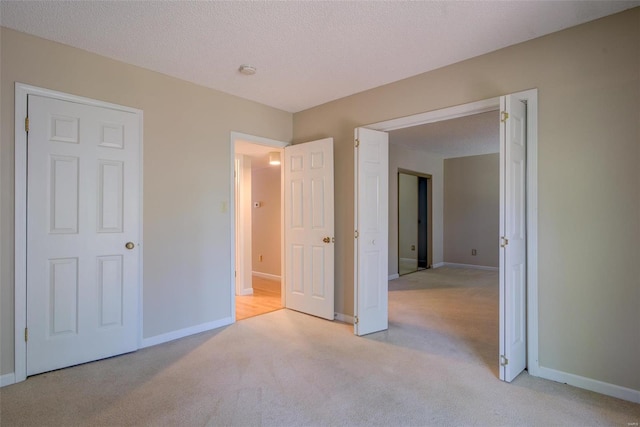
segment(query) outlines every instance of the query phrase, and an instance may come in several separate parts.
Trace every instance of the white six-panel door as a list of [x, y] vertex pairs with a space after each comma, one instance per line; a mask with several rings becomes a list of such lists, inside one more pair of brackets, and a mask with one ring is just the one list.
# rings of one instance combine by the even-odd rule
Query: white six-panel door
[[[138, 116], [132, 113], [33, 95], [28, 95], [29, 131], [28, 135], [27, 224], [27, 376], [131, 351], [137, 348], [138, 326], [139, 258], [138, 251], [140, 198], [139, 149], [140, 133]], [[124, 247], [129, 241], [134, 245], [130, 250]]]
[[527, 347], [526, 324], [527, 268], [526, 257], [527, 238], [526, 197], [526, 105], [513, 94], [501, 98], [501, 124], [500, 195], [501, 199], [500, 224], [501, 235], [500, 242], [500, 329], [499, 333], [500, 349], [500, 378], [508, 383], [527, 367]]
[[355, 229], [355, 290], [355, 322], [354, 331], [357, 336], [388, 329], [388, 133], [364, 128], [355, 128], [356, 145], [355, 152]]
[[285, 147], [284, 176], [285, 265], [286, 270], [285, 279], [286, 307], [297, 311], [332, 320], [334, 316], [334, 184], [333, 161], [333, 138], [321, 140]]

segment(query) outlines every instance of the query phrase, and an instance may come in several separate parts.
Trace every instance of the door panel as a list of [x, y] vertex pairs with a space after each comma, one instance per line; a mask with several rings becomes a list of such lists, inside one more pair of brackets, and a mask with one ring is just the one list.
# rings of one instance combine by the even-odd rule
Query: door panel
[[285, 237], [285, 281], [286, 307], [295, 310], [327, 319], [334, 320], [334, 192], [333, 159], [333, 138], [285, 147], [284, 175]]
[[28, 96], [30, 129], [28, 134], [27, 223], [27, 326], [29, 330], [27, 345], [27, 374], [31, 375], [131, 351], [137, 348], [138, 327], [139, 257], [137, 248], [126, 250], [125, 242], [139, 242], [139, 123], [137, 114], [32, 95]]
[[388, 325], [388, 133], [358, 127], [355, 131], [355, 137], [358, 143], [355, 149], [355, 227], [357, 232], [354, 244], [355, 248], [355, 315], [356, 319], [354, 331], [356, 335], [363, 335], [387, 329]]
[[514, 96], [501, 97], [501, 110], [509, 115], [501, 121], [501, 208], [500, 217], [501, 240], [500, 263], [500, 352], [501, 356], [500, 379], [510, 382], [527, 366], [526, 353], [526, 279], [527, 275], [526, 256], [526, 105]]

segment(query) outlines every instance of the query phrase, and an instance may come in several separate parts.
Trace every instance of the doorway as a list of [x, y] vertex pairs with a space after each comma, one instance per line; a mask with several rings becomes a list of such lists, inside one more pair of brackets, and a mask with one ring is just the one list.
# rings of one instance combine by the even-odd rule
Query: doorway
[[402, 275], [430, 268], [432, 263], [432, 241], [431, 236], [432, 232], [431, 211], [431, 175], [402, 169], [398, 169], [398, 274]]
[[[501, 97], [373, 124], [356, 130], [356, 135], [360, 134], [356, 147], [370, 144], [377, 140], [388, 140], [388, 131], [488, 111], [495, 110], [499, 101], [501, 146], [500, 155], [500, 289], [499, 327], [500, 355], [500, 378], [509, 382], [523, 369], [527, 368], [535, 376], [539, 371], [537, 337], [538, 332], [537, 299], [537, 236], [537, 90], [533, 89]], [[357, 253], [354, 266], [356, 279], [355, 292], [356, 299], [354, 310], [357, 316], [365, 317], [357, 310], [362, 301], [357, 297], [369, 291], [369, 283], [358, 278], [370, 276], [374, 271], [361, 271], [362, 254]], [[356, 226], [371, 219], [358, 217], [360, 201], [356, 200]], [[356, 195], [364, 178], [356, 173]], [[387, 319], [378, 318], [386, 313], [376, 313], [379, 325], [386, 325]], [[378, 171], [388, 171], [388, 163], [378, 165]], [[509, 239], [516, 229], [515, 244]], [[386, 306], [386, 300], [377, 305]], [[380, 196], [386, 198], [386, 192]], [[386, 329], [380, 328], [368, 332]]]
[[[251, 234], [247, 231], [252, 208], [260, 208], [260, 200], [253, 200], [248, 203], [240, 201], [249, 199], [249, 192], [238, 182], [245, 180], [239, 175], [247, 171], [251, 159], [244, 156], [238, 160], [236, 147], [246, 146], [250, 150], [260, 150], [279, 155], [283, 165], [280, 169], [280, 231], [276, 237], [280, 236], [280, 300], [283, 307], [330, 320], [334, 320], [334, 192], [333, 137], [289, 146], [284, 142], [232, 132], [230, 141], [231, 149], [230, 214], [231, 224], [230, 247], [232, 258], [230, 265], [232, 276], [230, 306], [233, 320], [236, 321], [236, 295], [252, 295], [254, 291], [252, 281], [253, 274], [251, 254]], [[271, 255], [278, 250], [273, 245], [267, 252]], [[247, 160], [242, 167], [237, 167], [239, 160]]]
[[260, 315], [283, 308], [284, 304], [282, 273], [282, 193], [280, 160], [282, 156], [282, 149], [287, 143], [232, 132], [231, 144], [234, 155], [233, 167], [234, 179], [233, 216], [236, 224], [234, 237], [235, 255], [234, 270], [235, 278], [233, 310], [237, 321]]

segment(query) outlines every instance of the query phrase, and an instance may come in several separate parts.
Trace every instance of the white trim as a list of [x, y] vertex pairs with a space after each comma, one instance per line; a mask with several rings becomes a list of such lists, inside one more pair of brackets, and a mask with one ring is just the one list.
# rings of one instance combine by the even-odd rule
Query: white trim
[[392, 274], [388, 276], [388, 280], [391, 281], [399, 278], [400, 277], [398, 273], [394, 273], [396, 274]]
[[24, 121], [27, 115], [27, 96], [30, 92], [29, 88], [16, 82], [15, 89], [15, 108], [14, 112], [15, 120], [14, 137], [15, 163], [14, 174], [15, 184], [14, 245], [14, 284], [15, 288], [14, 301], [14, 373], [16, 382], [24, 381], [26, 377], [26, 343], [23, 338], [26, 325], [26, 270], [27, 258], [26, 253], [27, 193], [27, 137], [24, 131]]
[[589, 378], [540, 366], [538, 368], [538, 376], [545, 379], [567, 384], [573, 386], [610, 396], [640, 404], [640, 391]]
[[539, 333], [538, 302], [538, 89], [532, 89], [514, 94], [527, 102], [527, 220], [527, 355], [527, 368], [529, 373], [534, 376], [539, 376]]
[[441, 266], [449, 267], [467, 269], [473, 269], [491, 271], [498, 271], [499, 269], [500, 268], [496, 267], [476, 265], [457, 263], [443, 262], [445, 263], [440, 263], [443, 265]]
[[15, 374], [13, 373], [10, 373], [6, 374], [0, 375], [0, 387], [4, 387], [15, 383]]
[[281, 280], [281, 276], [272, 274], [254, 271], [253, 270], [252, 275], [258, 277], [268, 280], [276, 281], [280, 281]]
[[[228, 204], [229, 208], [230, 230], [229, 238], [230, 258], [230, 287], [231, 293], [230, 304], [230, 308], [232, 323], [236, 321], [236, 311], [235, 307], [236, 287], [235, 281], [236, 273], [236, 226], [235, 203], [235, 179], [234, 175], [235, 167], [235, 146], [236, 140], [241, 140], [252, 143], [282, 149], [290, 144], [286, 142], [271, 139], [239, 132], [230, 131], [230, 201]], [[284, 236], [281, 240], [281, 270], [284, 276]], [[284, 227], [283, 212], [284, 202], [281, 196], [281, 228], [284, 233]], [[285, 307], [284, 279], [281, 283], [282, 306]], [[282, 178], [284, 168], [281, 166], [281, 194], [284, 193], [284, 184]]]
[[334, 319], [338, 321], [350, 324], [354, 324], [354, 317], [346, 314], [336, 312], [334, 315]]
[[27, 95], [34, 95], [92, 106], [111, 109], [136, 114], [139, 118], [139, 166], [140, 170], [139, 219], [140, 228], [138, 237], [139, 275], [138, 289], [139, 301], [138, 326], [138, 347], [141, 343], [143, 330], [142, 295], [143, 278], [142, 274], [143, 246], [142, 234], [143, 212], [143, 196], [142, 192], [143, 182], [143, 111], [138, 109], [42, 88], [15, 82], [15, 107], [14, 114], [15, 118], [14, 139], [15, 158], [14, 183], [15, 187], [14, 236], [14, 248], [15, 252], [14, 267], [14, 285], [15, 289], [14, 300], [14, 382], [20, 382], [26, 380], [26, 343], [23, 338], [26, 325], [27, 285], [26, 281], [27, 249], [26, 241], [27, 237], [26, 225], [27, 221], [27, 135], [24, 131], [24, 123], [27, 113]]
[[231, 142], [233, 146], [236, 140], [243, 140], [252, 144], [262, 145], [270, 147], [283, 148], [290, 145], [290, 143], [258, 136], [243, 133], [234, 131], [231, 131]]
[[250, 157], [235, 153], [235, 189], [233, 202], [235, 223], [235, 239], [236, 247], [234, 252], [237, 262], [235, 272], [235, 295], [248, 295], [247, 290], [251, 288], [251, 272], [252, 268], [251, 253], [252, 241], [251, 222], [252, 211], [250, 206], [251, 200], [251, 188], [252, 178]]
[[144, 158], [143, 160], [144, 149], [143, 145], [144, 139], [143, 130], [144, 132], [144, 114], [143, 110], [136, 110], [139, 118], [139, 186], [139, 235], [137, 247], [139, 255], [138, 264], [139, 285], [138, 286], [138, 334], [137, 347], [141, 348], [143, 337], [143, 323], [144, 319], [143, 312], [143, 290], [144, 284], [143, 271], [144, 273], [143, 262], [144, 258], [143, 254], [144, 250], [143, 239], [144, 234], [143, 229], [144, 221], [143, 204], [144, 196], [143, 192], [144, 182]]
[[170, 332], [143, 339], [141, 348], [146, 348], [178, 339], [203, 332], [219, 328], [234, 323], [234, 319], [232, 317], [228, 317], [219, 320], [198, 325]]
[[253, 288], [250, 288], [246, 289], [236, 290], [236, 296], [246, 296], [253, 295]]
[[424, 124], [447, 120], [485, 112], [492, 111], [499, 109], [499, 97], [488, 99], [469, 103], [413, 115], [394, 119], [363, 126], [367, 128], [382, 131], [388, 131], [410, 127], [417, 126]]
[[438, 262], [440, 263], [436, 263], [432, 265], [432, 268], [435, 269], [440, 268], [446, 265], [445, 264], [444, 262]]

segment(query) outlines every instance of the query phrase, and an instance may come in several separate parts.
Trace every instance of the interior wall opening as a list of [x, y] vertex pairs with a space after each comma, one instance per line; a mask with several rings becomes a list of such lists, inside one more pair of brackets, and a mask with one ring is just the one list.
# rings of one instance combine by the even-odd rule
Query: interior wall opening
[[[419, 315], [437, 319], [432, 326], [434, 331], [440, 330], [445, 340], [459, 343], [459, 350], [471, 350], [468, 357], [479, 357], [498, 377], [499, 333], [499, 261], [498, 257], [499, 217], [499, 169], [500, 145], [498, 108], [494, 107], [485, 111], [390, 131], [390, 178], [395, 174], [397, 181], [397, 227], [389, 227], [397, 232], [397, 240], [390, 236], [390, 243], [396, 242], [397, 266], [390, 265], [389, 298], [390, 307], [397, 307], [396, 313], [390, 310], [390, 320], [402, 321], [408, 314], [402, 310], [402, 301], [407, 298], [418, 299], [425, 311]], [[421, 175], [425, 189], [429, 183], [430, 208], [434, 211], [428, 218], [432, 229], [427, 235], [435, 247], [428, 252], [430, 261], [421, 263], [419, 253], [419, 225], [425, 218], [419, 218], [420, 180]], [[412, 198], [403, 193], [403, 185], [408, 188]], [[432, 345], [440, 346], [437, 339]]]
[[245, 137], [232, 140], [234, 152], [234, 191], [235, 255], [235, 280], [233, 304], [236, 321], [282, 309], [284, 305], [284, 297], [282, 291], [283, 276], [282, 243], [282, 206], [281, 163], [283, 143], [267, 145], [255, 142], [256, 137], [252, 138]]
[[424, 174], [399, 168], [398, 173], [398, 269], [398, 274], [402, 275], [425, 269], [432, 268], [432, 228], [431, 175]]

